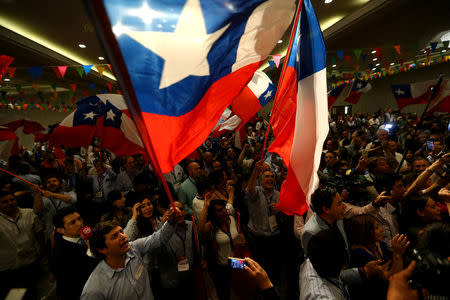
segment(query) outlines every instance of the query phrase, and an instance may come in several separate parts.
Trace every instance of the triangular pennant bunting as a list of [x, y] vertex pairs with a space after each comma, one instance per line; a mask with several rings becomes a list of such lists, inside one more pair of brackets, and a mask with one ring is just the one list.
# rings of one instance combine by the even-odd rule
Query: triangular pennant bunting
[[16, 67], [9, 67], [7, 70], [7, 72], [11, 80], [14, 76], [16, 71]]
[[341, 59], [342, 61], [344, 52], [343, 50], [339, 50], [337, 51], [336, 52], [336, 53], [340, 60]]
[[272, 55], [272, 57], [274, 61], [276, 67], [278, 68], [281, 60], [281, 57], [283, 56], [279, 55]]
[[437, 46], [438, 42], [430, 42], [431, 50], [433, 52], [434, 52]]
[[107, 82], [109, 83], [106, 83], [109, 90], [111, 93], [113, 84], [112, 82]]
[[104, 68], [103, 66], [97, 66], [96, 68], [100, 75], [101, 78], [103, 76]]
[[362, 52], [362, 49], [354, 49], [354, 53], [357, 60], [359, 60]]
[[57, 67], [59, 72], [61, 76], [61, 78], [64, 78], [67, 68], [67, 66], [59, 66]]
[[37, 92], [36, 93], [39, 91], [40, 85], [38, 84], [32, 84], [33, 89]]
[[95, 89], [95, 83], [89, 83], [89, 85], [90, 89], [94, 91]]
[[273, 70], [273, 68], [275, 64], [273, 60], [269, 60], [268, 62], [271, 70], [272, 68]]
[[93, 66], [93, 65], [84, 65], [83, 67], [86, 77], [92, 68]]
[[398, 55], [401, 55], [401, 52], [400, 45], [395, 45], [397, 46], [393, 46]]

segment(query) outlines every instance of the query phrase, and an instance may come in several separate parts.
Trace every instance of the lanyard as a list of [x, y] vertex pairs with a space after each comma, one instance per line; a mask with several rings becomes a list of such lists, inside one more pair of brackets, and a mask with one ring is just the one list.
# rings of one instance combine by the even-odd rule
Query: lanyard
[[[177, 229], [175, 232], [176, 236], [182, 241], [183, 247], [183, 253], [182, 257], [186, 256], [186, 247], [185, 243], [187, 236], [187, 231], [186, 227], [187, 227], [185, 223], [184, 226], [184, 236], [181, 236], [178, 231]], [[173, 249], [173, 251], [175, 255], [175, 251]], [[175, 256], [177, 256], [176, 254]]]
[[55, 209], [55, 211], [57, 211], [61, 205], [61, 204], [63, 202], [59, 201], [58, 205], [55, 204], [52, 198], [48, 198]]

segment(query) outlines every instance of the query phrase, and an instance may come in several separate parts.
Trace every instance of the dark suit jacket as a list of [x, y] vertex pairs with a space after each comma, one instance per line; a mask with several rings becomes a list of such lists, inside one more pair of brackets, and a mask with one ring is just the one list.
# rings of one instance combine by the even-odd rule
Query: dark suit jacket
[[52, 262], [53, 265], [52, 270], [54, 271], [57, 282], [57, 294], [59, 299], [79, 299], [83, 288], [89, 276], [98, 263], [96, 259], [90, 257], [86, 254], [87, 250], [87, 246], [74, 243], [68, 241], [59, 236], [55, 242], [55, 247]]

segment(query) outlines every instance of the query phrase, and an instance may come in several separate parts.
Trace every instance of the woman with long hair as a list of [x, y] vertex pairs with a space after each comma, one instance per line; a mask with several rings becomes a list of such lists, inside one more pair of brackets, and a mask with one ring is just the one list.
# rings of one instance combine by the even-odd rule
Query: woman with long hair
[[409, 245], [406, 236], [397, 234], [392, 240], [392, 246], [393, 252], [389, 251], [387, 246], [384, 241], [383, 230], [374, 216], [366, 214], [367, 215], [357, 215], [345, 221], [345, 228], [351, 247], [351, 265], [355, 267], [363, 267], [370, 261], [378, 261], [382, 264], [383, 274], [379, 274], [380, 280], [372, 279], [368, 280], [359, 288], [354, 288], [352, 298], [359, 299], [385, 299], [387, 291], [389, 276], [395, 274], [403, 269], [403, 255]]
[[132, 209], [126, 206], [126, 199], [123, 192], [116, 190], [112, 190], [114, 191], [109, 192], [107, 196], [107, 205], [106, 212], [101, 218], [101, 222], [110, 221], [115, 221], [120, 227], [124, 228], [130, 219], [132, 215]]
[[218, 199], [211, 200], [213, 196], [209, 192], [205, 194], [204, 206], [199, 218], [199, 230], [206, 236], [209, 241], [208, 253], [208, 266], [216, 287], [218, 295], [220, 299], [229, 299], [230, 295], [231, 277], [231, 270], [228, 264], [228, 259], [233, 253], [235, 241], [239, 234], [237, 223], [233, 216], [229, 215], [226, 206], [228, 202]]

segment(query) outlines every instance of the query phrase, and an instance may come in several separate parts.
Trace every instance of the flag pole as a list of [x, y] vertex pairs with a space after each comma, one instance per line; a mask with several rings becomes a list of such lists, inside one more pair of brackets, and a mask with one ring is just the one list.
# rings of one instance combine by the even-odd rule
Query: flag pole
[[85, 0], [84, 2], [91, 20], [93, 23], [99, 36], [101, 43], [110, 62], [114, 72], [122, 89], [123, 95], [128, 107], [133, 120], [139, 132], [141, 138], [154, 169], [157, 175], [162, 182], [166, 193], [175, 211], [174, 201], [160, 166], [158, 158], [156, 154], [143, 119], [136, 95], [118, 44], [116, 40], [104, 6], [101, 0]]
[[[438, 93], [443, 80], [443, 73], [440, 73], [439, 76], [437, 83], [434, 85], [425, 108], [420, 118], [419, 122], [414, 131], [412, 135], [413, 136], [415, 136], [417, 132], [421, 127], [424, 119], [424, 117], [428, 109], [430, 104], [437, 94]], [[407, 151], [406, 147], [405, 147], [402, 158], [396, 171], [395, 174], [399, 174], [402, 165], [405, 159], [405, 158]]]
[[304, 0], [300, 0], [300, 1], [297, 8], [295, 17], [291, 31], [291, 33], [287, 51], [278, 83], [277, 87], [277, 91], [274, 98], [274, 103], [272, 108], [272, 112], [269, 118], [268, 125], [266, 132], [261, 155], [261, 160], [263, 159], [264, 153], [266, 148], [268, 136], [269, 135], [270, 127], [271, 115], [272, 117], [273, 113], [277, 107], [276, 105], [278, 101], [276, 101], [280, 98], [278, 90], [279, 91], [278, 85], [279, 87], [280, 82], [283, 82], [284, 77], [287, 67], [288, 62], [290, 58], [292, 48], [298, 21], [300, 14], [303, 1]]

